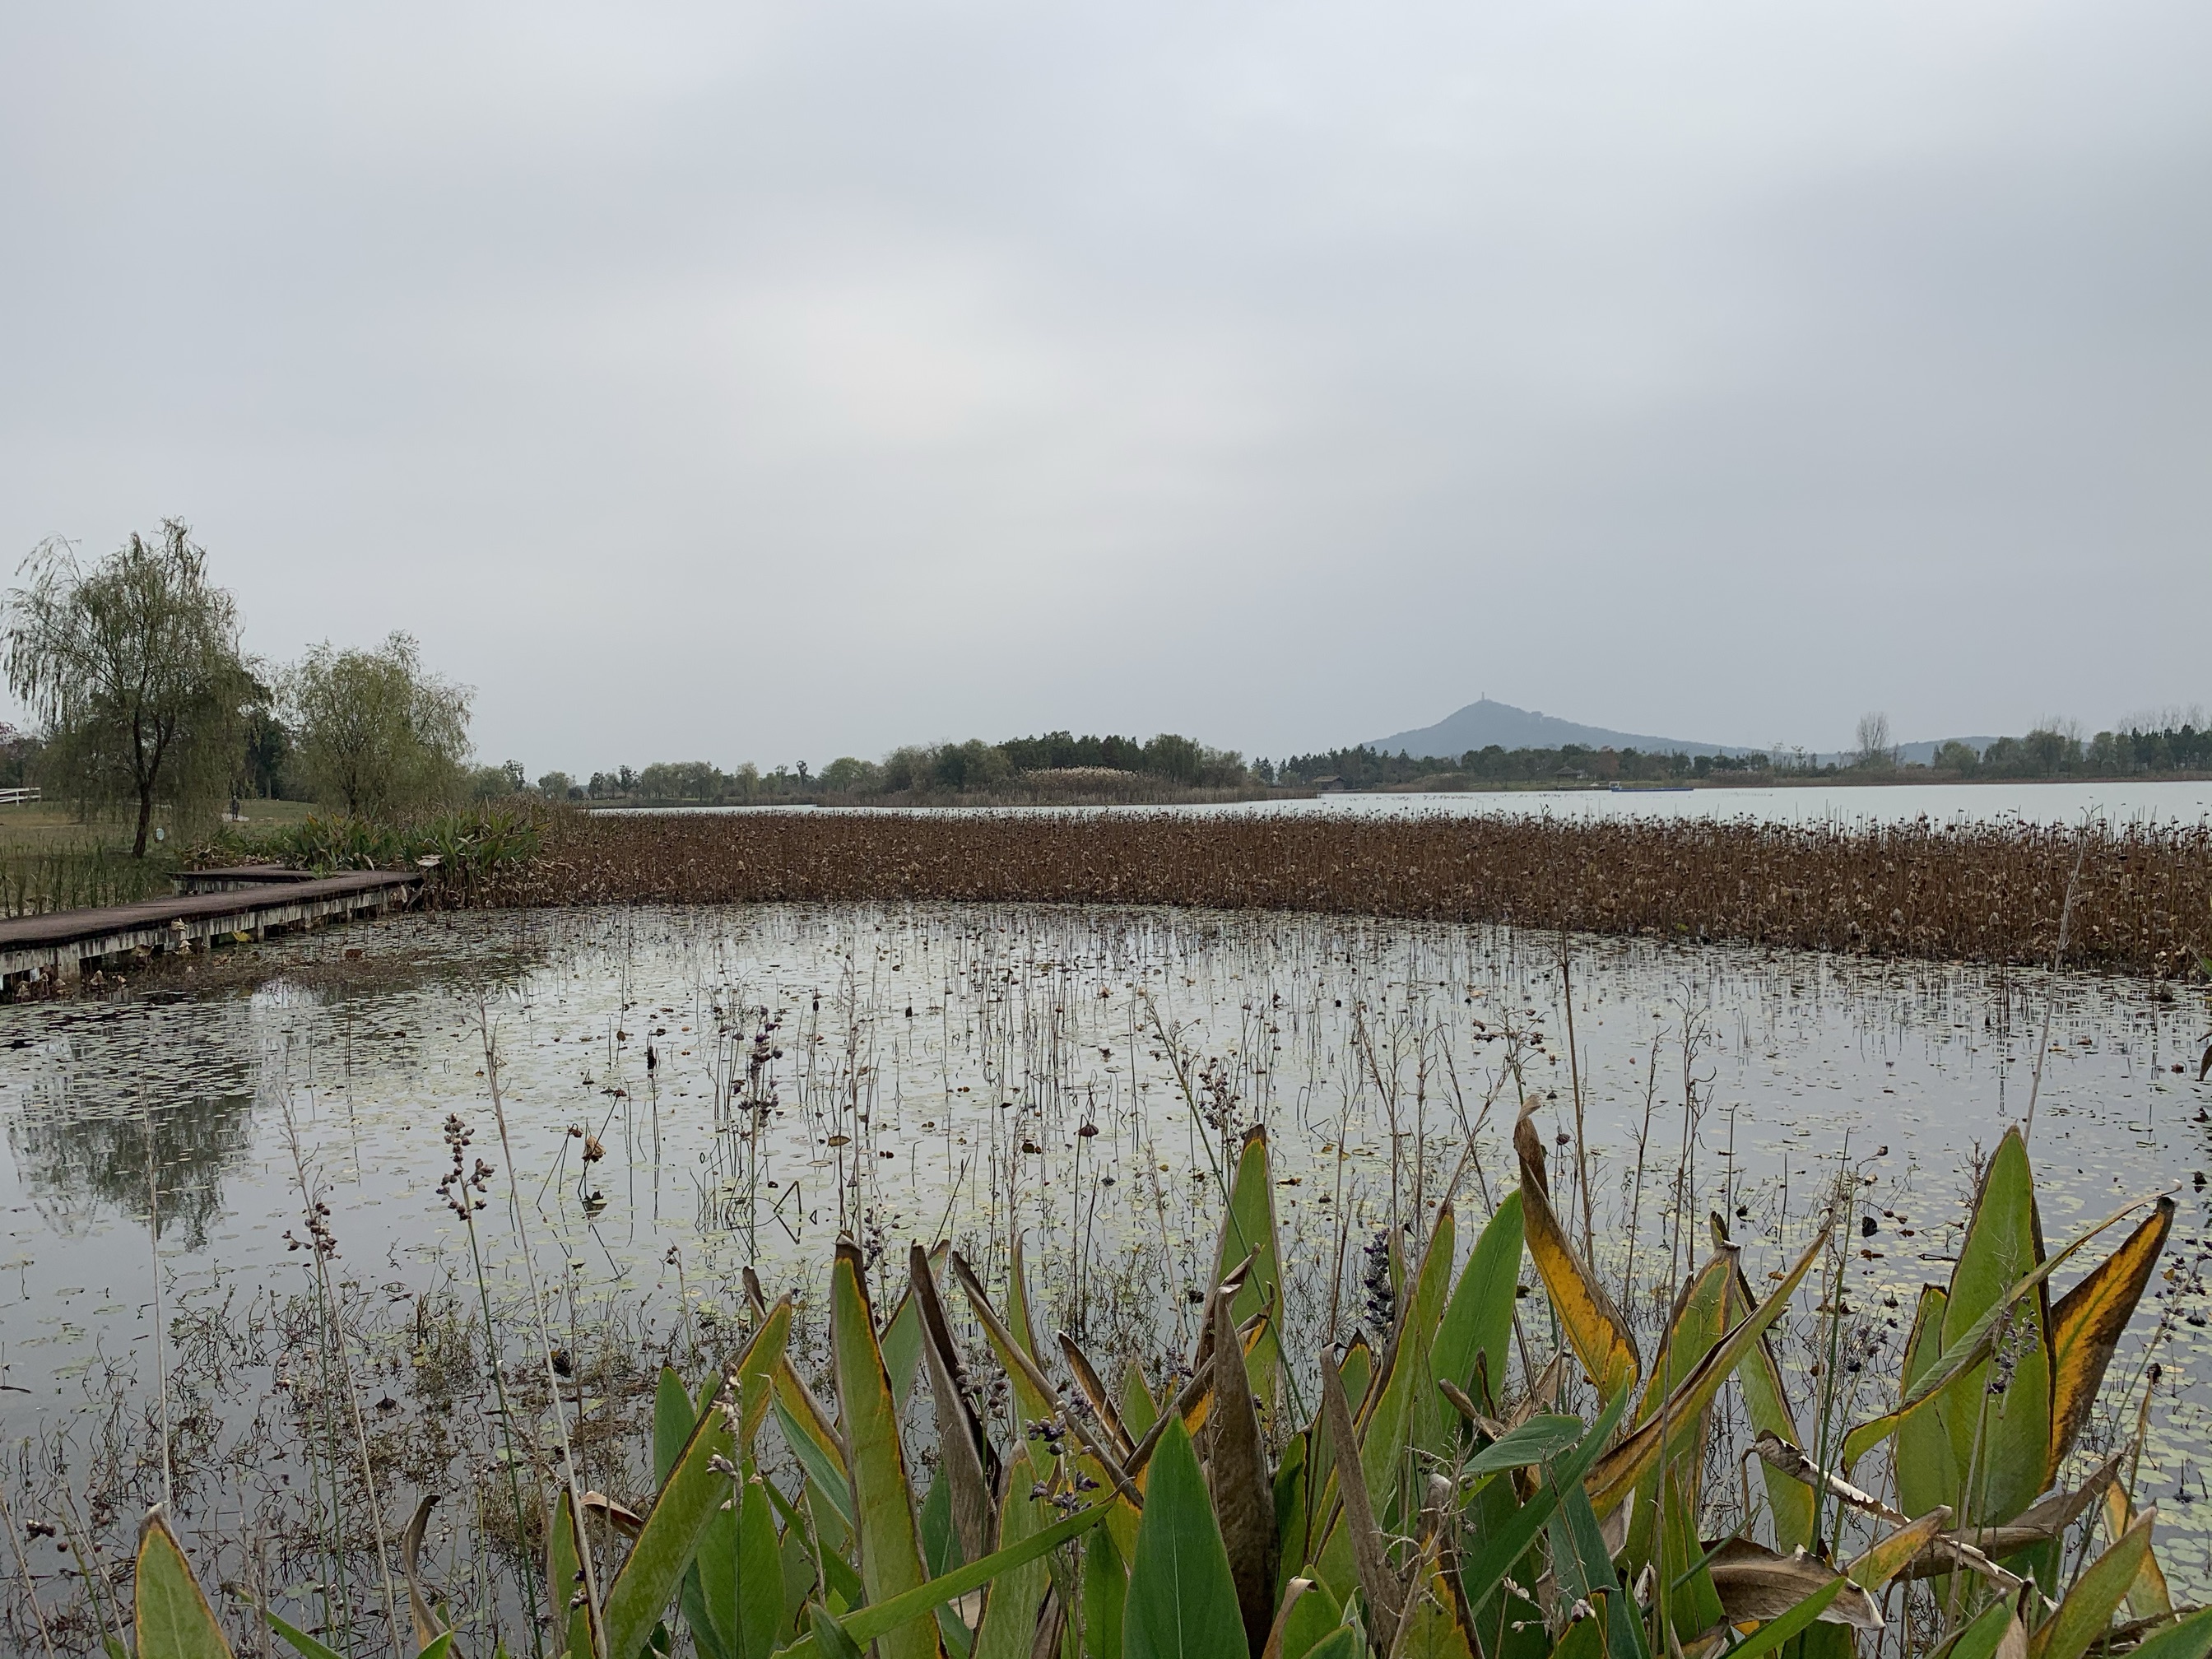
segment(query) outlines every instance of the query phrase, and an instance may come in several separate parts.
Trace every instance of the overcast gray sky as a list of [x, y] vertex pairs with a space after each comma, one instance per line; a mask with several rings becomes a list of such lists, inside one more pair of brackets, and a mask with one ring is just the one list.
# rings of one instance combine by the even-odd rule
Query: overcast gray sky
[[2185, 3], [1893, 3], [1004, 4], [203, 6], [12, 5], [0, 21], [0, 556], [60, 532], [96, 555], [169, 514], [191, 520], [264, 654], [412, 629], [434, 665], [477, 688], [479, 750], [573, 771], [659, 758], [821, 762], [914, 740], [1048, 729], [1174, 730], [1272, 755], [1428, 723], [1482, 693], [1592, 723], [1728, 742], [1841, 746], [1867, 708], [1911, 738], [2212, 697], [2212, 7]]

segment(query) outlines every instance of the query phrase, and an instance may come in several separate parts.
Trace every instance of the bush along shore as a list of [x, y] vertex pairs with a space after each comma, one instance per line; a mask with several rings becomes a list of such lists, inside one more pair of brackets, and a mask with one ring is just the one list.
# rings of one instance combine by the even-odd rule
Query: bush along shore
[[2212, 826], [1897, 825], [1870, 828], [1650, 820], [1593, 822], [1427, 816], [1382, 819], [1139, 813], [939, 817], [918, 815], [548, 816], [537, 855], [486, 872], [476, 889], [483, 902], [507, 905], [901, 901], [1139, 904], [1363, 914], [2019, 965], [2052, 965], [2171, 979], [2203, 975], [2212, 949]]
[[[2206, 1659], [2212, 1613], [2174, 1607], [2131, 1469], [2151, 1395], [2100, 1407], [2105, 1382], [2173, 1226], [2171, 1197], [2138, 1199], [2046, 1250], [2026, 1139], [2015, 1127], [1987, 1160], [1948, 1280], [1922, 1291], [1896, 1381], [1854, 1425], [1839, 1402], [1845, 1264], [1866, 1200], [1843, 1169], [1802, 1253], [1755, 1288], [1721, 1219], [1677, 1218], [1671, 1316], [1649, 1358], [1553, 1202], [1543, 1143], [1525, 1109], [1513, 1135], [1519, 1179], [1461, 1250], [1457, 1182], [1389, 1237], [1387, 1340], [1287, 1352], [1285, 1299], [1300, 1282], [1278, 1232], [1267, 1139], [1252, 1131], [1219, 1174], [1224, 1215], [1188, 1364], [1160, 1378], [1033, 1328], [1033, 1293], [1018, 1243], [995, 1296], [957, 1252], [837, 1246], [829, 1282], [827, 1376], [801, 1376], [792, 1298], [769, 1304], [748, 1270], [749, 1329], [727, 1364], [703, 1378], [662, 1373], [651, 1431], [655, 1490], [630, 1502], [584, 1488], [569, 1453], [533, 1495], [541, 1541], [523, 1567], [535, 1650], [578, 1659], [641, 1659], [688, 1649], [712, 1659], [1847, 1659], [1857, 1653], [1964, 1659]], [[442, 1658], [459, 1650], [421, 1545], [428, 1499], [369, 1575], [384, 1590], [368, 1625], [308, 1631], [263, 1606], [256, 1621], [307, 1659], [375, 1651]], [[228, 1659], [232, 1640], [160, 1509], [141, 1528], [128, 1613], [115, 1610], [106, 1642], [144, 1659]], [[1769, 1339], [1785, 1314], [1816, 1298], [1822, 1360], [1793, 1393]], [[2125, 1428], [2096, 1456], [2084, 1443], [2093, 1414]]]

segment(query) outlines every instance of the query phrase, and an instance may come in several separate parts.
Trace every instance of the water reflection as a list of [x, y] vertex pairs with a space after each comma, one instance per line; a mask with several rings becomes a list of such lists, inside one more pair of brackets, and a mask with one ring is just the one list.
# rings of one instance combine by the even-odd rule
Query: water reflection
[[223, 1213], [223, 1177], [252, 1146], [254, 1097], [248, 1091], [169, 1095], [156, 1109], [147, 1090], [137, 1109], [85, 1106], [66, 1096], [8, 1122], [8, 1145], [33, 1203], [49, 1227], [65, 1237], [86, 1231], [103, 1207], [143, 1224], [157, 1219], [160, 1241], [196, 1252], [207, 1247], [210, 1226]]

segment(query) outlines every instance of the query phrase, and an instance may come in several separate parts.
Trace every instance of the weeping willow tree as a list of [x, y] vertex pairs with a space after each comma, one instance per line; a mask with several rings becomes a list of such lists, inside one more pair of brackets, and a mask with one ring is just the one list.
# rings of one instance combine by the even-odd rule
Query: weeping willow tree
[[295, 727], [295, 759], [318, 799], [356, 817], [385, 817], [445, 804], [460, 790], [468, 750], [469, 693], [424, 669], [412, 636], [395, 631], [377, 650], [337, 649], [327, 641], [311, 649], [288, 675], [285, 700]]
[[126, 545], [87, 570], [69, 544], [56, 538], [40, 544], [22, 568], [26, 583], [8, 594], [4, 642], [7, 684], [46, 728], [42, 773], [86, 811], [136, 809], [133, 856], [144, 857], [157, 803], [166, 802], [180, 823], [207, 817], [232, 787], [242, 763], [246, 726], [252, 708], [267, 699], [240, 651], [234, 599], [208, 580], [204, 554], [182, 520], [167, 520], [153, 542], [133, 533]]

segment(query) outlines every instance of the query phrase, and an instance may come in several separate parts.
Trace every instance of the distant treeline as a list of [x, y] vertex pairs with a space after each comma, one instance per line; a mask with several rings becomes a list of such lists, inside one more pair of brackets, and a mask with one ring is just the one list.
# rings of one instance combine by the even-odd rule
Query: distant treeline
[[889, 798], [905, 799], [999, 793], [1044, 782], [1066, 784], [1065, 793], [1116, 793], [1116, 778], [1149, 782], [1148, 799], [1176, 790], [1235, 791], [1255, 787], [1254, 771], [1236, 751], [1214, 749], [1180, 734], [1163, 733], [1148, 739], [1054, 732], [992, 743], [978, 738], [956, 744], [902, 746], [876, 763], [848, 755], [834, 760], [817, 775], [804, 762], [764, 772], [750, 763], [727, 773], [706, 762], [666, 763], [598, 772], [579, 787], [565, 774], [551, 773], [538, 781], [542, 793], [599, 801], [623, 800], [706, 805], [761, 804], [782, 799]]
[[1523, 782], [1746, 781], [1746, 775], [1816, 777], [1917, 775], [1932, 781], [1964, 778], [2039, 779], [2075, 776], [2106, 778], [2212, 772], [2212, 730], [2185, 722], [2156, 730], [2103, 731], [2087, 741], [2063, 723], [2037, 727], [2022, 736], [1998, 738], [1981, 749], [1959, 739], [1944, 743], [1928, 763], [1901, 762], [1894, 749], [1865, 751], [1844, 759], [1824, 761], [1802, 752], [1695, 755], [1570, 746], [1507, 750], [1494, 744], [1454, 757], [1390, 755], [1365, 745], [1290, 757], [1273, 768], [1263, 760], [1254, 767], [1263, 781], [1291, 786], [1372, 789], [1425, 784], [1431, 787], [1470, 787]]
[[[1289, 789], [1475, 788], [1569, 782], [1655, 783], [1853, 777], [1989, 778], [2122, 777], [2212, 771], [2212, 731], [2185, 723], [2159, 729], [2100, 732], [2088, 741], [2059, 724], [1995, 740], [1981, 750], [1960, 740], [1944, 744], [1929, 763], [1900, 762], [1894, 750], [1870, 750], [1841, 761], [1793, 752], [1706, 755], [1583, 747], [1505, 749], [1495, 744], [1454, 757], [1391, 755], [1366, 744], [1273, 760], [1252, 759], [1170, 732], [1147, 739], [1055, 732], [1000, 740], [901, 746], [878, 761], [841, 756], [816, 774], [804, 761], [765, 770], [750, 763], [728, 772], [702, 760], [599, 771], [581, 784], [561, 771], [538, 779], [537, 792], [558, 799], [693, 805], [771, 804], [779, 800], [925, 800], [955, 797], [1172, 799], [1177, 791], [1228, 793]], [[480, 769], [479, 794], [526, 787], [520, 766]]]

